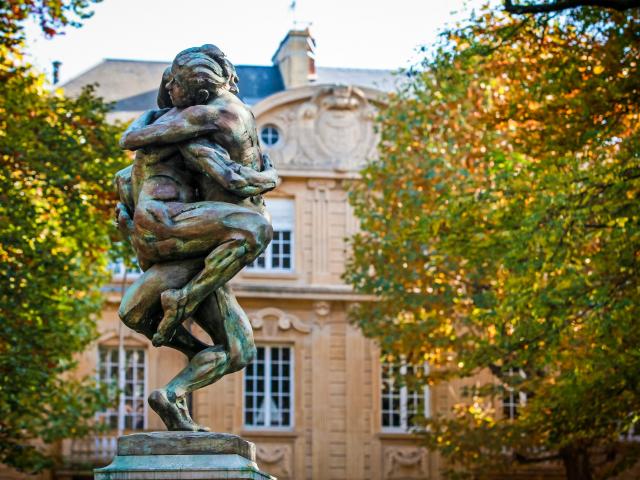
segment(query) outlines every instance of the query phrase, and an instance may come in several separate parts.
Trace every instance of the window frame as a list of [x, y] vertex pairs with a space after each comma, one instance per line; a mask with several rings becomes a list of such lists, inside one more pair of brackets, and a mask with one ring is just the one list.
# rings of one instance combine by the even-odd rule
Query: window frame
[[[109, 408], [105, 411], [96, 413], [96, 419], [101, 420], [115, 414], [117, 421], [116, 431], [121, 432], [142, 432], [148, 430], [148, 411], [149, 407], [147, 401], [149, 390], [148, 380], [149, 374], [149, 357], [147, 349], [141, 346], [136, 346], [126, 345], [121, 347], [117, 345], [100, 344], [97, 349], [96, 374], [96, 380], [101, 384], [105, 383], [101, 376], [101, 371], [102, 367], [100, 359], [101, 349], [118, 352], [118, 360], [115, 366], [117, 374], [116, 384], [118, 400], [117, 409]], [[126, 382], [126, 368], [121, 368], [121, 365], [126, 366], [126, 356], [127, 350], [132, 351], [136, 350], [142, 352], [143, 358], [143, 393], [141, 398], [143, 407], [142, 416], [143, 423], [142, 428], [126, 428], [125, 424], [126, 410], [125, 390]]]
[[640, 442], [640, 422], [633, 422], [628, 430], [625, 431], [621, 436], [621, 441], [636, 442]]
[[[244, 272], [252, 274], [295, 274], [296, 264], [296, 201], [292, 198], [282, 198], [276, 197], [267, 199], [267, 211], [269, 211], [268, 204], [273, 201], [281, 201], [290, 203], [290, 207], [282, 208], [288, 210], [288, 214], [286, 218], [282, 216], [279, 218], [275, 214], [272, 221], [273, 225], [274, 239], [277, 232], [289, 232], [289, 254], [290, 268], [277, 267], [273, 267], [273, 251], [274, 241], [269, 242], [263, 253], [250, 264], [245, 267]], [[263, 267], [257, 265], [258, 259], [264, 257], [265, 266]]]
[[[413, 426], [409, 425], [409, 399], [411, 393], [418, 395], [418, 400], [422, 400], [422, 405], [423, 409], [422, 414], [422, 418], [430, 418], [431, 414], [431, 392], [429, 387], [426, 383], [422, 388], [421, 391], [409, 392], [409, 388], [405, 383], [399, 388], [400, 426], [384, 426], [385, 412], [383, 409], [384, 389], [385, 382], [395, 383], [396, 379], [395, 374], [391, 377], [384, 378], [385, 365], [390, 366], [392, 374], [399, 367], [401, 376], [406, 376], [408, 367], [406, 361], [403, 357], [399, 363], [380, 361], [380, 373], [379, 377], [380, 381], [380, 409], [379, 413], [380, 429], [381, 433], [406, 434], [411, 434]], [[426, 362], [422, 365], [425, 375], [429, 374], [429, 366]], [[387, 410], [387, 416], [391, 411], [393, 415], [393, 410]], [[419, 364], [413, 368], [420, 368]]]
[[[518, 409], [526, 406], [527, 400], [527, 393], [522, 391], [518, 390], [503, 383], [504, 391], [500, 400], [501, 402], [501, 409], [503, 418], [510, 420], [515, 420], [519, 417]], [[512, 377], [517, 375], [526, 380], [526, 373], [521, 369], [510, 368], [505, 375], [508, 377]], [[508, 402], [504, 402], [506, 398], [508, 398]]]
[[[247, 272], [254, 273], [258, 272], [271, 273], [293, 273], [295, 270], [294, 254], [295, 244], [295, 237], [293, 229], [289, 230], [284, 230], [274, 229], [274, 237], [276, 232], [288, 232], [290, 235], [289, 246], [290, 244], [290, 251], [289, 256], [291, 265], [289, 268], [277, 267], [273, 267], [273, 247], [274, 243], [272, 240], [260, 256], [254, 260], [254, 262], [246, 267]], [[263, 267], [255, 265], [259, 258], [261, 257], [264, 256], [265, 262], [265, 266]]]
[[[259, 133], [260, 141], [266, 148], [272, 148], [280, 144], [282, 140], [282, 132], [280, 128], [276, 125], [272, 123], [268, 123], [260, 127]], [[275, 141], [272, 143], [268, 143], [263, 137], [263, 135], [270, 139], [274, 138], [273, 131], [275, 134]], [[270, 128], [273, 132], [266, 132]]]
[[[248, 431], [282, 431], [289, 432], [294, 430], [295, 426], [295, 349], [293, 345], [289, 344], [261, 344], [255, 346], [258, 348], [265, 348], [265, 359], [264, 380], [265, 390], [263, 394], [265, 400], [271, 396], [271, 382], [272, 378], [271, 369], [271, 352], [273, 348], [287, 348], [289, 351], [289, 362], [290, 366], [289, 373], [289, 425], [267, 425], [267, 418], [270, 421], [271, 412], [269, 408], [265, 409], [266, 418], [265, 425], [253, 425], [246, 423], [246, 403], [247, 393], [246, 386], [247, 368], [243, 369], [242, 384], [242, 429]], [[254, 391], [254, 399], [259, 397], [256, 396]]]

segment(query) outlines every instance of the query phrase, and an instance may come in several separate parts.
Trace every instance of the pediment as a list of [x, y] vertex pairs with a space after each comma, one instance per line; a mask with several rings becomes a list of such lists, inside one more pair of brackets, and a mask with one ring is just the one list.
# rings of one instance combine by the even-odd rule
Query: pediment
[[356, 171], [362, 168], [368, 160], [375, 156], [378, 136], [374, 131], [374, 123], [377, 107], [384, 100], [384, 94], [374, 89], [345, 85], [315, 85], [293, 89], [271, 96], [254, 106], [253, 110], [256, 117], [259, 129], [267, 125], [274, 125], [280, 133], [280, 139], [274, 146], [264, 146], [278, 169], [298, 169]]

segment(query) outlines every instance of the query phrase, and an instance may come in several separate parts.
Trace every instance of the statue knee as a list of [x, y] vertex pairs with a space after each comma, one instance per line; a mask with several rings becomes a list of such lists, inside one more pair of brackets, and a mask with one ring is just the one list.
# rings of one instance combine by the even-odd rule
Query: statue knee
[[253, 257], [260, 255], [271, 241], [273, 237], [273, 230], [272, 226], [268, 221], [268, 220], [261, 215], [255, 213], [255, 217], [252, 220], [251, 228], [246, 231], [248, 252]]
[[237, 350], [235, 355], [232, 355], [231, 359], [228, 373], [233, 373], [239, 371], [243, 369], [248, 365], [252, 363], [255, 358], [257, 354], [257, 350], [254, 344], [250, 343], [242, 348]]
[[243, 368], [253, 362], [257, 354], [257, 350], [256, 346], [252, 343], [245, 348], [241, 357], [242, 364], [243, 364], [241, 368]]
[[213, 348], [206, 349], [197, 354], [192, 361], [195, 367], [203, 374], [212, 373], [218, 371], [225, 364], [229, 362], [229, 356], [227, 352], [219, 349], [219, 347], [211, 347]]
[[122, 322], [129, 328], [150, 338], [150, 332], [147, 332], [143, 321], [143, 315], [139, 314], [134, 308], [128, 310], [125, 305], [121, 304], [119, 309], [118, 314]]
[[118, 313], [119, 317], [124, 324], [128, 327], [134, 329], [134, 325], [137, 323], [135, 317], [133, 310], [128, 310], [124, 304], [125, 303], [121, 303], [120, 308], [119, 306]]

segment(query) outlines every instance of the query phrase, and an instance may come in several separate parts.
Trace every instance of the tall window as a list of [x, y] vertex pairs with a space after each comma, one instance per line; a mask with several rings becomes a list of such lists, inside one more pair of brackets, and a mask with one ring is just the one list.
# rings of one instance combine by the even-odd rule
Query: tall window
[[248, 271], [267, 271], [282, 272], [293, 271], [294, 267], [294, 220], [295, 216], [293, 200], [287, 199], [266, 199], [267, 209], [271, 215], [274, 233], [272, 242], [267, 247], [263, 253], [248, 267]]
[[109, 408], [98, 415], [110, 428], [120, 430], [141, 430], [145, 429], [146, 393], [146, 385], [145, 376], [146, 365], [145, 350], [138, 348], [124, 348], [121, 357], [119, 347], [99, 346], [98, 379], [109, 386], [113, 396], [115, 406]]
[[622, 439], [624, 440], [635, 441], [635, 442], [640, 441], [640, 422], [636, 421], [635, 421], [627, 431], [622, 435]]
[[[519, 409], [525, 405], [527, 400], [526, 393], [515, 389], [505, 384], [502, 400], [503, 417], [510, 419], [516, 419], [519, 414]], [[511, 368], [507, 373], [507, 377], [519, 377], [523, 379], [526, 378], [525, 372], [521, 369], [515, 369]]]
[[253, 363], [246, 367], [244, 383], [244, 424], [248, 427], [275, 428], [290, 428], [293, 424], [293, 353], [291, 347], [275, 346], [258, 346], [256, 358]]
[[416, 367], [403, 362], [398, 364], [382, 362], [381, 383], [382, 387], [381, 396], [382, 403], [381, 414], [381, 423], [384, 431], [399, 432], [407, 432], [412, 426], [418, 415], [429, 416], [430, 399], [428, 387], [418, 388], [409, 388], [403, 380], [403, 377], [415, 375], [417, 367], [426, 370], [426, 366]]

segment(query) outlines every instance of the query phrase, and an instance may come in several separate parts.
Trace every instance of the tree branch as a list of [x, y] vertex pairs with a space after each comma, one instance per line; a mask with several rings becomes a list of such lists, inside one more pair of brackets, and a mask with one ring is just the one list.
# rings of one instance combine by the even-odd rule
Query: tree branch
[[555, 12], [571, 9], [583, 6], [589, 6], [613, 9], [619, 11], [623, 11], [628, 9], [640, 7], [640, 0], [558, 0], [548, 3], [536, 3], [530, 4], [514, 5], [512, 0], [504, 0], [504, 5], [505, 11], [515, 14], [531, 14]]
[[525, 456], [519, 453], [515, 452], [514, 457], [517, 462], [521, 464], [529, 464], [545, 462], [559, 460], [562, 458], [559, 454], [553, 454], [545, 456], [533, 458], [529, 457], [525, 457]]

